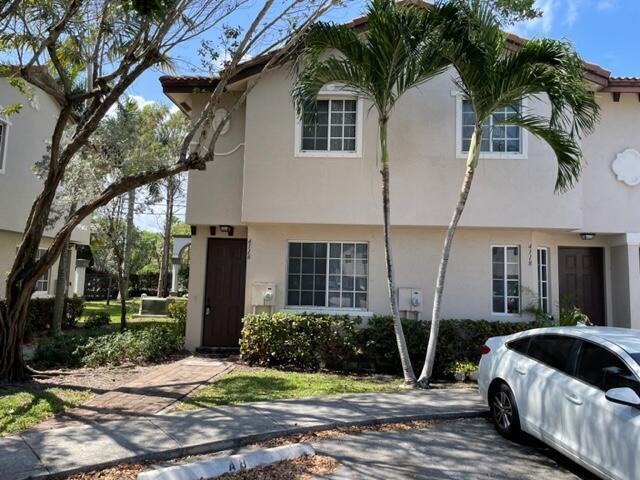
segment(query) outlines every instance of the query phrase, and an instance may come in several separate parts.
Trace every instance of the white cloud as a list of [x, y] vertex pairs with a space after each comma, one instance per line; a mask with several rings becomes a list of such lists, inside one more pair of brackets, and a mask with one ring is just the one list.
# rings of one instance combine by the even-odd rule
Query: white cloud
[[553, 24], [558, 3], [558, 0], [536, 0], [535, 7], [542, 12], [542, 16], [534, 19], [522, 22], [516, 26], [516, 31], [524, 35], [530, 35], [538, 33], [547, 34], [549, 33]]
[[[535, 7], [542, 12], [542, 16], [538, 18], [520, 23], [515, 28], [517, 32], [523, 35], [548, 35], [559, 21], [570, 27], [574, 26], [578, 20], [585, 4], [585, 0], [536, 0]], [[597, 9], [608, 9], [615, 5], [616, 0], [597, 0]], [[592, 7], [593, 3], [588, 6]]]
[[[129, 95], [128, 98], [136, 102], [139, 108], [143, 108], [144, 106], [158, 103], [158, 102], [151, 100], [146, 99], [142, 96], [138, 95]], [[109, 117], [115, 115], [117, 108], [117, 102], [111, 106], [106, 115]]]
[[597, 10], [601, 11], [608, 10], [612, 9], [617, 6], [617, 0], [599, 0], [596, 5]]

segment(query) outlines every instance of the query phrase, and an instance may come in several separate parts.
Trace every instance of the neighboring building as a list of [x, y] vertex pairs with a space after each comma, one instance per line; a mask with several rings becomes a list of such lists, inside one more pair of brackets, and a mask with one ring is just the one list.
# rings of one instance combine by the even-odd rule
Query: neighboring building
[[[368, 102], [332, 88], [322, 92], [318, 125], [302, 125], [295, 113], [291, 95], [293, 77], [287, 67], [266, 74], [250, 93], [215, 146], [219, 154], [206, 170], [189, 172], [186, 220], [195, 232], [192, 237], [186, 346], [236, 347], [243, 313], [273, 310], [316, 311], [366, 316], [389, 313], [384, 257], [376, 117]], [[442, 317], [513, 321], [532, 318], [526, 311], [531, 304], [557, 317], [560, 303], [573, 303], [585, 311], [595, 323], [640, 328], [640, 79], [613, 78], [605, 69], [587, 63], [585, 74], [602, 109], [602, 120], [594, 133], [581, 141], [586, 163], [580, 182], [566, 194], [555, 194], [556, 162], [550, 148], [514, 126], [495, 131], [486, 142], [468, 204], [455, 239], [442, 307]], [[462, 181], [469, 120], [473, 116], [451, 80], [452, 72], [447, 72], [405, 95], [396, 107], [390, 123], [392, 237], [397, 284], [400, 289], [402, 314], [429, 317], [443, 239]], [[180, 76], [161, 78], [165, 93], [185, 112], [197, 118], [216, 79]], [[244, 89], [266, 60], [259, 58], [247, 62], [230, 86], [230, 98]], [[539, 113], [549, 109], [544, 100], [527, 99], [528, 107]], [[422, 304], [412, 306], [412, 295]]]
[[[26, 220], [32, 204], [42, 187], [41, 180], [33, 173], [33, 166], [46, 152], [47, 142], [51, 137], [60, 106], [48, 95], [38, 89], [31, 100], [9, 85], [5, 78], [0, 78], [0, 104], [4, 106], [19, 102], [24, 106], [21, 111], [7, 118], [0, 116], [0, 298], [4, 298], [7, 275], [12, 266]], [[57, 261], [48, 272], [37, 282], [34, 296], [49, 296], [54, 294], [58, 263]], [[77, 276], [83, 277], [84, 271], [75, 272], [76, 259], [75, 246], [72, 250], [71, 266], [69, 278], [69, 294], [82, 293], [83, 284], [75, 281]], [[73, 245], [89, 245], [89, 228], [85, 223], [74, 230], [71, 239]], [[50, 243], [55, 232], [49, 229], [42, 240], [42, 247], [46, 248]]]

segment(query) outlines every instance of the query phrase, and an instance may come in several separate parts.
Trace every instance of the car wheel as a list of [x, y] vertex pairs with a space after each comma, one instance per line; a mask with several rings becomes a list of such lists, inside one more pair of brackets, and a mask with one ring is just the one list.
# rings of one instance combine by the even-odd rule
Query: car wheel
[[492, 419], [497, 431], [503, 436], [512, 440], [518, 438], [521, 432], [518, 409], [512, 392], [508, 385], [504, 383], [500, 383], [492, 392], [490, 396], [490, 408]]

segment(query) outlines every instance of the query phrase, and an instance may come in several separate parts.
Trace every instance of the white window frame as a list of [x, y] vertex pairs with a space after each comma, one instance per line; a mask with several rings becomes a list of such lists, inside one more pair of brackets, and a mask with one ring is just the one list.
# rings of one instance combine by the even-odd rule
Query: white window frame
[[[550, 315], [552, 311], [551, 305], [550, 262], [550, 248], [548, 247], [540, 246], [536, 248], [537, 281], [538, 293], [538, 306], [546, 315]], [[543, 283], [541, 274], [543, 265], [540, 261], [540, 254], [541, 250], [545, 252], [546, 263], [544, 265], [546, 268], [546, 280], [543, 282], [546, 283], [546, 297], [542, 297], [541, 294], [542, 290], [541, 285]], [[546, 312], [543, 308], [543, 300], [546, 300], [547, 306]]]
[[294, 156], [303, 158], [307, 157], [326, 158], [362, 158], [362, 145], [363, 125], [364, 117], [363, 113], [364, 107], [364, 98], [356, 95], [352, 92], [347, 91], [342, 87], [338, 85], [327, 85], [322, 88], [317, 98], [319, 100], [356, 100], [356, 147], [355, 151], [334, 151], [328, 150], [324, 151], [316, 150], [302, 150], [302, 134], [303, 122], [301, 116], [294, 112], [295, 118], [295, 135]]
[[[47, 296], [49, 293], [50, 284], [51, 276], [51, 269], [48, 269], [46, 273], [42, 277], [38, 279], [34, 287], [33, 296]], [[44, 252], [46, 252], [46, 248], [38, 248], [38, 252], [36, 256], [36, 260], [39, 260]], [[38, 289], [38, 285], [42, 283], [47, 287], [44, 289]], [[46, 279], [43, 278], [46, 276]]]
[[7, 149], [9, 134], [11, 123], [4, 117], [0, 117], [0, 123], [3, 127], [3, 131], [2, 140], [0, 144], [0, 174], [5, 174], [6, 170], [7, 154]]
[[[480, 152], [480, 159], [520, 159], [524, 160], [528, 159], [528, 132], [521, 126], [521, 151], [517, 153], [511, 152]], [[462, 150], [462, 123], [463, 119], [462, 108], [462, 103], [465, 98], [462, 92], [452, 92], [452, 96], [454, 96], [456, 101], [456, 136], [455, 140], [456, 146], [456, 159], [467, 159], [468, 153]], [[529, 106], [527, 98], [523, 98], [521, 102], [521, 108], [524, 110]]]
[[[344, 315], [353, 314], [364, 317], [369, 317], [373, 315], [369, 310], [371, 289], [369, 271], [370, 271], [369, 264], [371, 258], [370, 249], [370, 245], [368, 241], [343, 240], [288, 240], [286, 244], [286, 252], [285, 259], [286, 263], [284, 285], [284, 310], [303, 312]], [[328, 305], [329, 287], [328, 289], [329, 275], [329, 264], [330, 254], [329, 249], [331, 243], [338, 243], [342, 244], [346, 243], [367, 245], [367, 262], [366, 277], [367, 281], [366, 300], [367, 308], [345, 307], [317, 306], [310, 305], [308, 306], [288, 305], [289, 279], [289, 247], [291, 243], [314, 243], [325, 243], [327, 246], [327, 259], [326, 272], [325, 305]]]
[[[519, 317], [522, 313], [522, 268], [521, 264], [522, 260], [522, 249], [520, 245], [514, 244], [491, 244], [489, 253], [490, 269], [490, 306], [492, 315], [496, 316], [513, 317]], [[518, 248], [518, 302], [519, 308], [517, 313], [508, 313], [508, 298], [516, 298], [507, 294], [507, 270], [506, 253], [503, 254], [504, 266], [504, 275], [503, 279], [504, 285], [504, 297], [505, 307], [504, 312], [495, 312], [493, 305], [493, 248], [502, 248], [504, 252], [506, 252], [507, 248]]]

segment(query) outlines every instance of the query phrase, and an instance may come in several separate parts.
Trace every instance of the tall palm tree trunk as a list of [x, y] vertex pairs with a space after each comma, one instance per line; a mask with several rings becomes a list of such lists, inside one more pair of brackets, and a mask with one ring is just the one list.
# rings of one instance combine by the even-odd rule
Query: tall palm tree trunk
[[405, 384], [413, 386], [417, 383], [406, 344], [398, 307], [396, 291], [390, 233], [390, 200], [389, 161], [387, 135], [387, 125], [388, 119], [382, 118], [379, 123], [380, 136], [381, 158], [382, 168], [381, 170], [382, 182], [384, 232], [385, 262], [390, 305], [393, 318], [394, 332], [396, 337], [400, 359], [401, 361]]
[[52, 323], [50, 329], [51, 336], [58, 336], [62, 334], [62, 328], [64, 312], [65, 302], [67, 296], [68, 286], [68, 280], [70, 268], [71, 253], [70, 246], [70, 238], [65, 241], [59, 260], [58, 269], [56, 280], [54, 306]]
[[174, 177], [168, 177], [166, 185], [166, 201], [165, 218], [162, 249], [161, 260], [157, 290], [157, 297], [163, 297], [167, 296], [167, 291], [169, 263], [169, 252], [171, 241], [171, 232], [173, 213], [175, 191], [174, 182]]
[[466, 166], [465, 173], [457, 204], [448, 227], [440, 260], [433, 303], [430, 332], [425, 362], [417, 384], [422, 388], [428, 388], [433, 371], [440, 323], [441, 304], [450, 254], [456, 229], [465, 207], [472, 183], [480, 152], [482, 130], [480, 126], [476, 126], [472, 138]]

